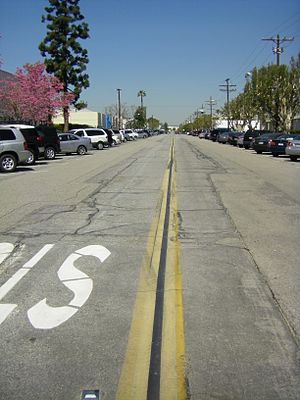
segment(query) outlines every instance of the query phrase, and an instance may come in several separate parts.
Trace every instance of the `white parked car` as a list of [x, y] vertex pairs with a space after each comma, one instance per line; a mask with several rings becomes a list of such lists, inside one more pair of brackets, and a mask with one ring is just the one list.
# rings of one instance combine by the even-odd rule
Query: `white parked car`
[[71, 133], [64, 133], [58, 135], [60, 142], [60, 146], [61, 150], [60, 152], [65, 154], [76, 153], [80, 155], [84, 155], [88, 152], [86, 151], [92, 150], [93, 146], [92, 147], [91, 139], [88, 137], [81, 137]]
[[108, 147], [108, 139], [107, 134], [103, 129], [97, 128], [83, 128], [85, 129], [79, 128], [81, 129], [73, 129], [68, 132], [76, 135], [80, 137], [85, 137], [90, 138], [93, 147], [101, 151], [104, 147]]
[[133, 132], [134, 138], [135, 140], [139, 138], [139, 136], [138, 132], [134, 131]]
[[289, 155], [291, 161], [297, 161], [298, 158], [300, 158], [300, 139], [293, 139], [295, 140], [288, 141], [287, 145], [285, 149], [285, 154]]
[[124, 133], [125, 137], [129, 138], [126, 140], [136, 140], [136, 136], [133, 131], [132, 129], [125, 129]]
[[114, 129], [113, 128], [114, 135], [117, 135], [120, 141], [121, 143], [122, 141], [122, 143], [126, 141], [122, 130]]

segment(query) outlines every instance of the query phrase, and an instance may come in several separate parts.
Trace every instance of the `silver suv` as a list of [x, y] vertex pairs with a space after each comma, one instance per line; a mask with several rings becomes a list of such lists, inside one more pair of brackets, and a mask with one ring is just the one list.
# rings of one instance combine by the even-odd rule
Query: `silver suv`
[[0, 172], [12, 172], [16, 170], [17, 165], [21, 163], [25, 163], [32, 154], [28, 149], [28, 145], [24, 137], [21, 132], [17, 129], [11, 128], [0, 128]]
[[108, 138], [107, 134], [103, 129], [97, 128], [87, 128], [83, 129], [73, 129], [69, 132], [81, 137], [85, 137], [90, 138], [93, 147], [99, 149], [97, 150], [101, 150], [105, 147], [108, 147]]

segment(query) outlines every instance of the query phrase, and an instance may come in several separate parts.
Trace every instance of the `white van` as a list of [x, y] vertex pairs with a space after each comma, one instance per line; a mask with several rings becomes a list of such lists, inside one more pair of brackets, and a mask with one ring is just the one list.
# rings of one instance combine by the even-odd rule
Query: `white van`
[[103, 129], [97, 128], [80, 128], [78, 129], [74, 129], [70, 130], [70, 133], [72, 133], [78, 136], [82, 137], [86, 137], [90, 138], [93, 147], [101, 151], [104, 147], [108, 147], [108, 138], [106, 133]]

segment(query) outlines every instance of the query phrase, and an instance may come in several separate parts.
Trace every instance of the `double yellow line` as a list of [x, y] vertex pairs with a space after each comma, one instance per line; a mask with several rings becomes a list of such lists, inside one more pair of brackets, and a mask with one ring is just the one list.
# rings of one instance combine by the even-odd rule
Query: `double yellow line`
[[178, 227], [176, 193], [175, 146], [173, 140], [170, 148], [167, 167], [162, 181], [161, 194], [151, 226], [145, 255], [142, 264], [126, 354], [120, 378], [116, 396], [116, 400], [183, 400], [187, 399], [185, 383], [184, 339], [183, 318], [182, 287], [179, 257]]

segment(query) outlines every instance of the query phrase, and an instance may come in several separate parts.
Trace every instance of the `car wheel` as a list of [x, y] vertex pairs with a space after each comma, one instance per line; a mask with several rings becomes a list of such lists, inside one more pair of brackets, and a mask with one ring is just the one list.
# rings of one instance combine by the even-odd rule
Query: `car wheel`
[[29, 152], [30, 150], [30, 155], [28, 159], [26, 160], [24, 164], [29, 165], [34, 165], [36, 161], [36, 159], [34, 154], [30, 149]]
[[54, 159], [56, 155], [55, 149], [51, 147], [49, 147], [45, 149], [44, 158], [48, 160]]
[[256, 151], [257, 154], [262, 154], [262, 151]]
[[17, 162], [16, 157], [10, 154], [5, 154], [0, 157], [0, 171], [3, 172], [11, 172], [15, 171], [17, 164]]
[[299, 157], [292, 155], [290, 155], [290, 160], [293, 161], [297, 161], [297, 158]]
[[278, 157], [279, 155], [275, 153], [272, 153], [273, 158], [274, 157]]
[[98, 142], [97, 144], [97, 148], [98, 150], [102, 150], [104, 147], [103, 143], [102, 142]]
[[244, 145], [245, 150], [246, 149], [249, 149], [249, 146], [248, 145]]
[[77, 154], [80, 155], [85, 155], [87, 151], [86, 147], [82, 145], [80, 145], [77, 150]]

